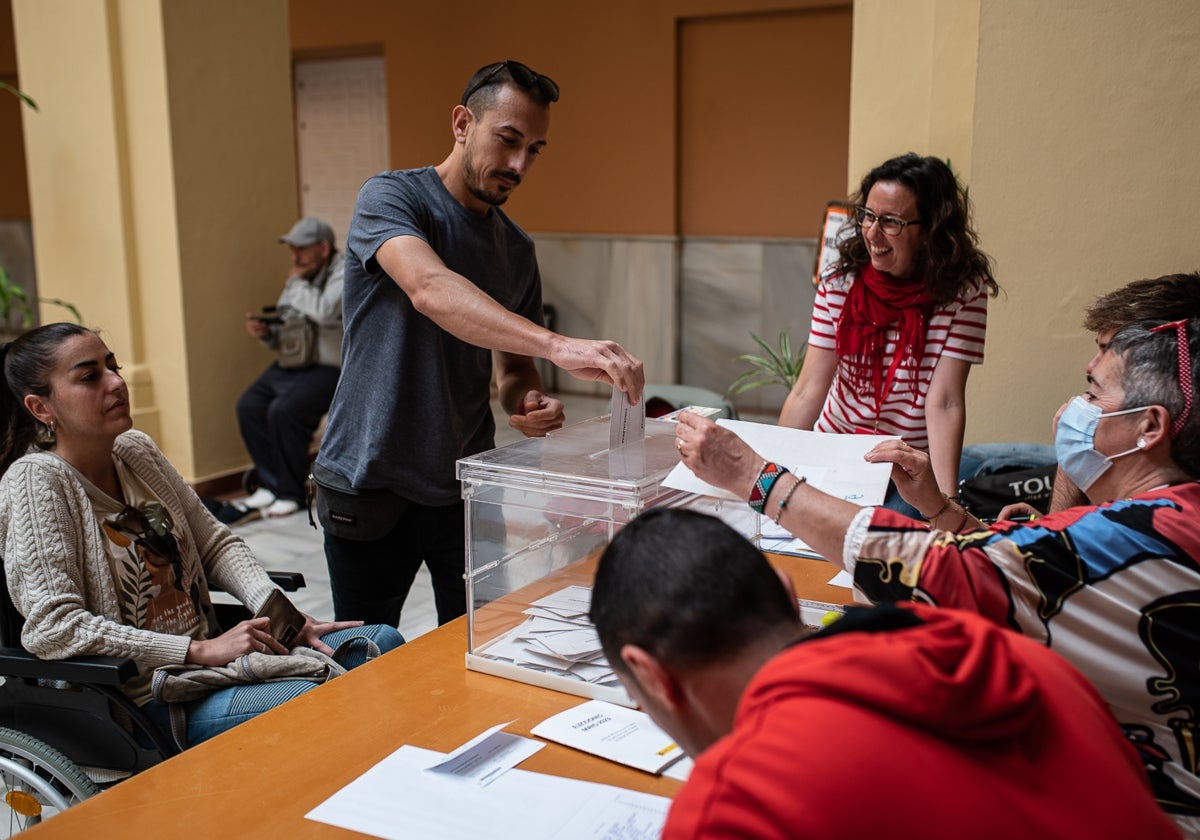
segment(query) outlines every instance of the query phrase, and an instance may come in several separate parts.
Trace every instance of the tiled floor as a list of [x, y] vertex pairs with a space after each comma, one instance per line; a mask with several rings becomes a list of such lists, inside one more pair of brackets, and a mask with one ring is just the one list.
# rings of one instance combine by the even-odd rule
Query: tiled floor
[[[333, 612], [320, 528], [310, 526], [307, 515], [302, 511], [289, 517], [251, 522], [236, 527], [236, 532], [243, 537], [266, 568], [302, 572], [306, 579], [307, 587], [289, 596], [300, 609], [320, 619], [332, 619]], [[436, 627], [436, 615], [428, 572], [422, 566], [402, 612], [399, 629], [406, 639], [411, 639]], [[608, 413], [608, 399], [589, 396], [561, 395], [566, 407], [568, 423], [572, 423]], [[497, 445], [502, 446], [520, 439], [521, 435], [509, 427], [501, 410], [494, 403], [493, 410], [497, 417]]]

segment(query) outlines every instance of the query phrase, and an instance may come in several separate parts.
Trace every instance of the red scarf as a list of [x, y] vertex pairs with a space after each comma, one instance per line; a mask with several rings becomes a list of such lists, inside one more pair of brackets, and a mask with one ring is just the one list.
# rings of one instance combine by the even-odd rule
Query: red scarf
[[[847, 295], [836, 335], [836, 353], [855, 392], [860, 395], [875, 394], [879, 405], [891, 390], [897, 370], [903, 365], [912, 368], [915, 377], [923, 356], [927, 323], [934, 309], [933, 300], [922, 283], [905, 282], [877, 270], [869, 262], [861, 267]], [[897, 350], [884, 375], [884, 354], [888, 327], [894, 324], [898, 332]]]

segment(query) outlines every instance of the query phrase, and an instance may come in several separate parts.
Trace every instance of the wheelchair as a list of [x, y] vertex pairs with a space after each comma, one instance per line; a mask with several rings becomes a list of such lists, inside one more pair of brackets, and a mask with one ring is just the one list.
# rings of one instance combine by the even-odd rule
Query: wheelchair
[[[0, 562], [0, 721], [0, 837], [9, 837], [99, 792], [102, 788], [168, 759], [179, 751], [169, 732], [163, 731], [121, 691], [122, 684], [138, 673], [134, 660], [113, 657], [83, 656], [59, 660], [41, 660], [21, 648], [20, 635], [24, 620], [11, 601]], [[240, 604], [214, 604], [221, 627], [229, 627], [250, 616]], [[302, 574], [293, 572], [268, 572], [274, 584], [291, 593], [306, 585]]]

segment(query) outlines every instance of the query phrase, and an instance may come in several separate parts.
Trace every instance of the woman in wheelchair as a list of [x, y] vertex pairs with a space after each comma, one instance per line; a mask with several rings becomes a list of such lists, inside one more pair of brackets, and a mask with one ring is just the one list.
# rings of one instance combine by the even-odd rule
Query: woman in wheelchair
[[[0, 387], [0, 541], [12, 601], [25, 620], [20, 640], [29, 652], [45, 660], [85, 654], [125, 657], [138, 663], [138, 675], [124, 684], [124, 692], [158, 722], [167, 724], [168, 708], [151, 697], [151, 674], [158, 666], [188, 663], [220, 667], [249, 652], [284, 654], [290, 649], [270, 634], [268, 617], [245, 620], [226, 630], [218, 625], [209, 593], [210, 582], [229, 593], [255, 613], [276, 588], [244, 542], [216, 520], [148, 436], [132, 429], [128, 390], [114, 356], [96, 332], [76, 324], [58, 323], [36, 328], [0, 349], [8, 388]], [[312, 681], [292, 680], [221, 688], [186, 708], [188, 745], [195, 744], [315, 687]], [[404, 642], [394, 627], [363, 627], [361, 622], [323, 622], [304, 615], [304, 624], [292, 641], [331, 655], [340, 642], [355, 636], [368, 636], [385, 652]], [[365, 660], [366, 653], [354, 649], [342, 664], [349, 668]]]

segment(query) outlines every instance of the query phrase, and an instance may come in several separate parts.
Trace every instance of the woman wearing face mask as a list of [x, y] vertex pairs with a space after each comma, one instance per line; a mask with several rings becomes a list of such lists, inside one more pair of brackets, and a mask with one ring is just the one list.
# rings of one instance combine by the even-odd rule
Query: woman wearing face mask
[[[243, 541], [210, 515], [195, 493], [147, 436], [132, 430], [128, 392], [117, 361], [96, 332], [76, 324], [60, 323], [39, 327], [0, 347], [6, 383], [0, 386], [0, 541], [11, 599], [25, 619], [20, 640], [31, 653], [49, 660], [84, 654], [127, 657], [137, 662], [140, 671], [122, 689], [158, 723], [167, 724], [167, 707], [151, 699], [150, 676], [156, 666], [180, 664], [224, 665], [250, 652], [285, 654], [290, 649], [270, 635], [267, 617], [246, 620], [229, 629], [218, 626], [209, 595], [210, 580], [254, 610], [260, 608], [276, 588]], [[186, 742], [193, 745], [315, 687], [313, 682], [293, 680], [221, 689], [188, 705]], [[321, 622], [305, 615], [305, 624], [293, 641], [329, 654], [347, 637], [365, 635], [385, 651], [404, 643], [396, 629], [357, 622]], [[345, 663], [348, 667], [366, 660], [363, 652], [353, 650]]]
[[[988, 257], [980, 250], [971, 224], [968, 197], [945, 161], [910, 153], [887, 161], [868, 172], [852, 201], [856, 206], [853, 231], [840, 245], [836, 273], [818, 286], [805, 363], [780, 415], [779, 425], [832, 433], [897, 435], [912, 447], [929, 453], [939, 486], [951, 496], [956, 493], [966, 416], [965, 386], [971, 367], [983, 361], [988, 296], [998, 293]], [[911, 507], [896, 503], [894, 490], [884, 504], [912, 515]]]
[[859, 507], [823, 493], [758, 456], [731, 432], [695, 415], [682, 415], [676, 431], [683, 461], [703, 480], [747, 497], [750, 502], [853, 575], [855, 588], [872, 601], [914, 600], [974, 611], [1046, 644], [1070, 661], [1095, 684], [1144, 760], [1160, 803], [1186, 834], [1200, 836], [1200, 790], [1196, 746], [1200, 741], [1200, 532], [1200, 408], [1195, 404], [1200, 370], [1200, 318], [1155, 326], [1133, 325], [1119, 332], [1092, 371], [1088, 392], [1068, 402], [1056, 420], [1056, 447], [1063, 470], [1086, 492], [1091, 504], [1060, 511], [1024, 525], [1006, 521], [985, 527], [943, 494], [933, 476], [929, 455], [892, 440], [867, 453], [867, 460], [891, 462], [899, 492], [934, 524], [932, 529], [887, 509]]

